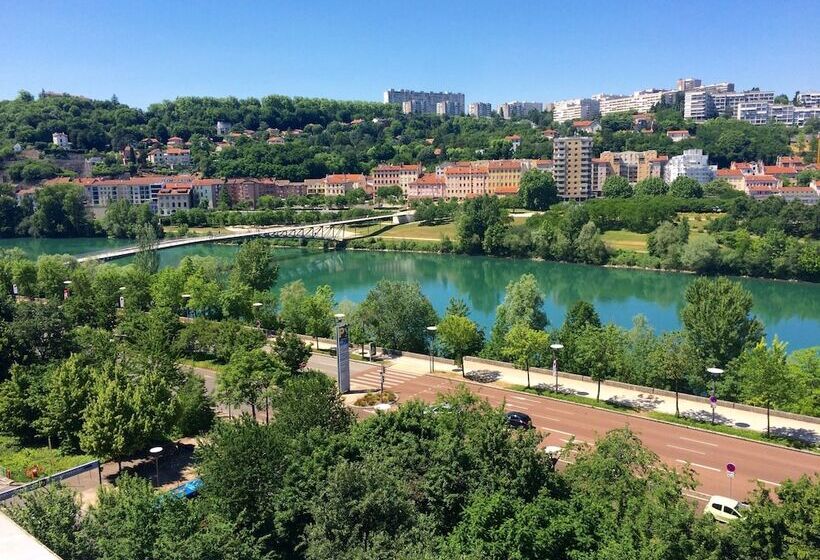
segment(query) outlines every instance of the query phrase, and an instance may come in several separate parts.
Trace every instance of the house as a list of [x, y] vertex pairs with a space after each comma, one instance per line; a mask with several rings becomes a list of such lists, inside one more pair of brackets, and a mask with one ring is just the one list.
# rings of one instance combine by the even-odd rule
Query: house
[[402, 165], [380, 165], [373, 169], [371, 173], [372, 182], [377, 190], [379, 187], [399, 185], [406, 193], [407, 184], [418, 179], [422, 172], [421, 164], [404, 164]]
[[192, 205], [192, 184], [187, 183], [166, 183], [164, 187], [160, 189], [157, 195], [157, 211], [160, 216], [170, 216], [181, 210], [189, 210]]
[[428, 173], [421, 176], [407, 185], [407, 199], [414, 199], [427, 198], [434, 199], [441, 199], [446, 197], [446, 182], [443, 176], [433, 173]]
[[653, 131], [655, 126], [655, 118], [654, 114], [650, 113], [638, 113], [633, 116], [633, 129], [637, 131]]
[[791, 181], [795, 181], [799, 170], [796, 168], [777, 165], [763, 165], [763, 174], [775, 176], [781, 179], [787, 179]]
[[63, 132], [56, 132], [52, 134], [52, 143], [59, 148], [64, 150], [70, 149], [71, 145], [67, 134]]
[[793, 167], [800, 171], [806, 166], [802, 158], [797, 156], [778, 156], [776, 163], [777, 166], [788, 167]]
[[575, 131], [593, 134], [601, 130], [601, 125], [597, 121], [589, 120], [577, 120], [572, 122], [572, 126]]
[[272, 145], [281, 145], [285, 144], [285, 142], [284, 138], [277, 136], [272, 136], [267, 139], [267, 144]]
[[154, 149], [149, 152], [147, 159], [151, 164], [156, 166], [183, 167], [191, 165], [191, 161], [190, 150], [179, 148], [170, 147], [165, 150]]
[[516, 152], [521, 143], [521, 139], [520, 135], [514, 134], [516, 135], [512, 135], [506, 136], [504, 140], [512, 144], [512, 150], [514, 154]]
[[366, 177], [362, 174], [332, 174], [326, 176], [323, 181], [324, 185], [324, 196], [339, 196], [344, 195], [352, 190], [357, 189], [365, 190], [366, 186]]
[[172, 136], [174, 137], [169, 138], [167, 144], [170, 147], [175, 147], [180, 148], [184, 147], [185, 144], [182, 138], [177, 136]]
[[724, 180], [733, 188], [737, 190], [745, 190], [745, 176], [740, 169], [733, 169], [718, 169], [716, 173], [716, 178]]
[[545, 129], [542, 133], [543, 137], [548, 139], [552, 139], [557, 138], [559, 134], [557, 130], [551, 129]]
[[688, 130], [668, 130], [667, 133], [667, 137], [672, 140], [672, 142], [676, 143], [690, 138], [690, 134]]
[[489, 194], [502, 195], [506, 195], [517, 194], [519, 189], [521, 177], [523, 170], [523, 163], [519, 160], [496, 160], [488, 162], [487, 167], [488, 178], [487, 179], [487, 190]]

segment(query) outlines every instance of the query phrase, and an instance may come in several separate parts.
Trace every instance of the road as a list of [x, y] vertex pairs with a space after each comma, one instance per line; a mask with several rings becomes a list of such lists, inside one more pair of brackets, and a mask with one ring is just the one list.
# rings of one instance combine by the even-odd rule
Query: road
[[[547, 398], [471, 383], [465, 383], [470, 390], [486, 399], [495, 407], [505, 403], [507, 410], [523, 411], [530, 415], [536, 428], [546, 434], [542, 445], [562, 446], [572, 439], [581, 443], [591, 443], [610, 430], [629, 426], [649, 449], [656, 453], [667, 465], [680, 468], [688, 464], [696, 473], [699, 484], [697, 491], [686, 494], [704, 502], [713, 494], [729, 495], [729, 481], [724, 466], [730, 462], [736, 465], [737, 472], [732, 484], [732, 497], [743, 497], [759, 483], [774, 489], [782, 480], [820, 472], [820, 456], [799, 451], [659, 422], [644, 418]], [[401, 403], [415, 398], [431, 402], [441, 393], [455, 389], [461, 382], [441, 377], [402, 370], [387, 366], [384, 387], [398, 393]], [[354, 391], [378, 390], [380, 364], [351, 361], [351, 386]], [[313, 354], [307, 366], [336, 378], [336, 359], [325, 355]], [[209, 391], [214, 387], [214, 371], [197, 369], [197, 373], [204, 377]], [[360, 416], [373, 413], [367, 409]]]

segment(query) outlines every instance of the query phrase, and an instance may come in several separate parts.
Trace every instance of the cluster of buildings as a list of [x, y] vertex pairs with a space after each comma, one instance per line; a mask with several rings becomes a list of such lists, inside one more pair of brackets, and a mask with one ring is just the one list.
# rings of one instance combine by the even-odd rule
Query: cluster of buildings
[[398, 90], [391, 89], [384, 92], [384, 103], [395, 104], [401, 104], [402, 112], [408, 114], [464, 115], [465, 107], [465, 95], [461, 93], [441, 92], [426, 92], [402, 89]]
[[801, 158], [794, 156], [782, 156], [777, 159], [776, 165], [766, 165], [761, 162], [731, 162], [729, 169], [721, 169], [716, 172], [717, 178], [727, 181], [732, 187], [745, 193], [751, 197], [759, 200], [775, 196], [781, 197], [789, 201], [796, 200], [808, 204], [814, 204], [820, 201], [820, 182], [814, 180], [807, 186], [799, 186], [796, 181], [797, 175], [807, 167]]
[[736, 93], [733, 89], [728, 91], [716, 92], [701, 89], [685, 92], [684, 117], [696, 121], [702, 121], [719, 116], [731, 117], [756, 125], [779, 123], [791, 126], [803, 126], [809, 119], [820, 118], [820, 92], [805, 92], [797, 95], [797, 105], [774, 103], [775, 96], [774, 92], [755, 89]]

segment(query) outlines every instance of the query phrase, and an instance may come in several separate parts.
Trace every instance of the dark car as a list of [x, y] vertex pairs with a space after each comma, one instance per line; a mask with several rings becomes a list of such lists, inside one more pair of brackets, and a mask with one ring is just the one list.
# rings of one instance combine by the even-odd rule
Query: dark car
[[508, 424], [511, 428], [522, 429], [528, 429], [532, 428], [532, 421], [529, 415], [525, 413], [517, 411], [511, 411], [506, 413], [506, 419]]

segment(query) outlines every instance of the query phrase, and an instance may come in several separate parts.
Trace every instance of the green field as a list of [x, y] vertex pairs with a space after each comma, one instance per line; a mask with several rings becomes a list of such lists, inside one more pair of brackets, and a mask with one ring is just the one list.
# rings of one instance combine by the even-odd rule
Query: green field
[[456, 226], [453, 222], [435, 225], [422, 225], [416, 221], [412, 223], [396, 225], [379, 234], [378, 237], [389, 239], [401, 239], [433, 241], [439, 241], [443, 236], [447, 236], [454, 240], [457, 235]]
[[602, 233], [602, 238], [607, 247], [612, 250], [616, 250], [621, 249], [644, 253], [647, 252], [646, 243], [648, 234], [637, 233], [625, 230], [613, 230]]
[[0, 476], [4, 476], [8, 473], [12, 479], [18, 482], [26, 482], [30, 480], [26, 475], [26, 470], [38, 466], [38, 477], [53, 474], [93, 460], [93, 457], [86, 455], [64, 455], [58, 451], [47, 447], [21, 448], [17, 446], [13, 438], [3, 437], [0, 440]]

